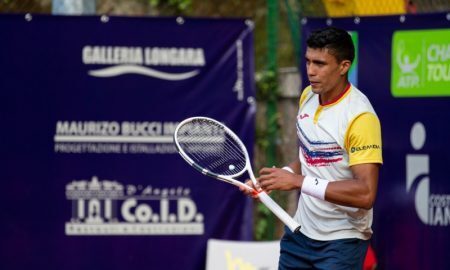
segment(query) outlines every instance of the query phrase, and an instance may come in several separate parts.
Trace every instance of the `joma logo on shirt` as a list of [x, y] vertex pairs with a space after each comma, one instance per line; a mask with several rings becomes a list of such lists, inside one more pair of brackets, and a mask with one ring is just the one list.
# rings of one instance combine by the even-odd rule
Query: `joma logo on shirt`
[[371, 149], [380, 149], [380, 145], [372, 144], [374, 145], [368, 145], [357, 147], [352, 147], [351, 149], [351, 153], [353, 153], [357, 151], [363, 151]]

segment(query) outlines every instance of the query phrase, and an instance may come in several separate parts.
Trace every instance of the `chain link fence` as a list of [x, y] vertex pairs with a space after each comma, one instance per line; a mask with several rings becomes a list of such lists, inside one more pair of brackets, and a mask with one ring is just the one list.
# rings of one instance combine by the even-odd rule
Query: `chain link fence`
[[32, 13], [47, 14], [51, 13], [51, 8], [52, 0], [20, 0], [22, 1], [14, 0], [0, 0], [0, 13]]
[[[109, 14], [114, 15], [135, 16], [154, 15], [158, 15], [155, 8], [154, 9], [148, 0], [91, 0], [95, 2], [97, 14]], [[52, 14], [52, 0], [0, 0], [0, 13], [24, 13], [47, 14]]]
[[390, 15], [411, 13], [412, 14], [427, 13], [446, 12], [450, 11], [450, 0], [323, 0], [319, 1], [315, 0], [298, 0], [299, 12], [302, 17], [337, 17], [360, 16]]
[[[450, 0], [320, 0], [296, 0], [298, 3], [298, 11], [302, 17], [327, 17], [387, 15], [411, 13], [423, 13], [446, 12], [450, 11]], [[147, 0], [96, 0], [96, 14], [107, 14], [136, 16], [151, 15], [159, 15], [159, 11]], [[0, 0], [0, 13], [27, 13], [52, 14], [52, 0]], [[200, 0], [192, 0], [191, 7], [196, 9], [199, 7], [204, 6]], [[196, 13], [192, 11], [186, 10], [186, 13]]]

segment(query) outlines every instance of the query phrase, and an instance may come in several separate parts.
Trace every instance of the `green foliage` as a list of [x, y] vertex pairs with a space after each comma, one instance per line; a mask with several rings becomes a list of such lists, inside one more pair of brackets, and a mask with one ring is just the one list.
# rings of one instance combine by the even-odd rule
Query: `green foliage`
[[269, 229], [269, 220], [271, 217], [271, 213], [269, 209], [263, 204], [258, 202], [255, 213], [257, 217], [255, 220], [254, 230], [255, 240], [261, 241], [270, 239], [272, 236], [268, 235]]
[[[255, 73], [257, 91], [256, 92], [256, 98], [259, 103], [265, 104], [269, 101], [274, 101], [277, 97], [277, 90], [278, 86], [277, 77], [276, 73], [272, 71], [264, 71]], [[256, 128], [256, 135], [255, 133], [257, 147], [261, 150], [261, 153], [266, 153], [266, 151], [270, 145], [269, 136], [270, 131], [267, 127], [276, 124], [278, 116], [279, 115], [275, 114], [267, 120], [267, 125], [257, 125]]]
[[[260, 162], [266, 166], [271, 166], [275, 162], [274, 158], [275, 154], [273, 152], [271, 159], [269, 153], [274, 144], [273, 139], [276, 132], [273, 128], [277, 126], [278, 114], [276, 111], [276, 107], [272, 106], [276, 103], [278, 84], [278, 80], [276, 72], [269, 70], [256, 73], [256, 82], [257, 92], [256, 96], [258, 103], [259, 103], [266, 108], [266, 112], [263, 125], [256, 125], [256, 132], [255, 136], [256, 142], [256, 146], [261, 154], [262, 152], [266, 160], [260, 160]], [[265, 207], [263, 203], [259, 203], [254, 211], [255, 216], [254, 233], [255, 240], [273, 240], [275, 236], [275, 218], [271, 211]], [[277, 192], [272, 192], [271, 195], [276, 196]]]
[[149, 5], [153, 7], [157, 7], [164, 8], [174, 9], [178, 11], [184, 11], [188, 9], [192, 4], [192, 0], [168, 0], [164, 1], [158, 0], [148, 0]]
[[278, 85], [277, 78], [277, 74], [273, 71], [264, 71], [260, 72], [257, 72], [255, 78], [256, 76], [256, 89], [257, 87], [256, 99], [259, 101], [266, 101], [271, 100], [276, 98], [276, 94]]

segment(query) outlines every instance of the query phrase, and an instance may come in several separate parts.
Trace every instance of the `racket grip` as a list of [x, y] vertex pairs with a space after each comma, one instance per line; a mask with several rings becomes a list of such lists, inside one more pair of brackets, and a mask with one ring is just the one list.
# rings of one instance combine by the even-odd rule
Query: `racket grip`
[[263, 204], [267, 206], [286, 226], [288, 226], [291, 231], [295, 233], [299, 233], [301, 226], [287, 213], [274, 201], [272, 199], [266, 192], [263, 191], [258, 194], [259, 198]]

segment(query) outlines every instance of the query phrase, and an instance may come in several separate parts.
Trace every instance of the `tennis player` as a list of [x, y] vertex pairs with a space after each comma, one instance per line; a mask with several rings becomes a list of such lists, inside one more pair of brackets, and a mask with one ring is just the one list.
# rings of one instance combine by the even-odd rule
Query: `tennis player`
[[267, 192], [274, 190], [297, 190], [301, 191], [297, 209], [294, 218], [301, 226], [300, 235], [287, 230], [281, 240], [281, 247], [279, 263], [279, 269], [362, 269], [364, 259], [372, 233], [371, 227], [373, 212], [372, 208], [376, 197], [379, 169], [382, 163], [381, 132], [379, 120], [367, 97], [348, 81], [348, 72], [354, 59], [354, 48], [350, 35], [342, 29], [330, 27], [312, 32], [307, 41], [307, 48], [305, 57], [307, 74], [310, 85], [302, 92], [296, 124], [299, 141], [299, 158], [283, 168], [264, 168], [260, 170], [259, 184]]

